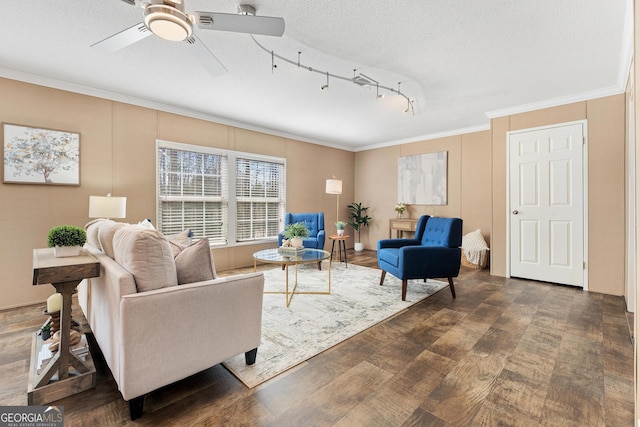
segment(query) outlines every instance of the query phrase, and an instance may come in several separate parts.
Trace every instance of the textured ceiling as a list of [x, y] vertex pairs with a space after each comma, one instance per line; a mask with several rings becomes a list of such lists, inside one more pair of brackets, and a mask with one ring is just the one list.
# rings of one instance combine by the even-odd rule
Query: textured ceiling
[[[330, 77], [328, 90], [319, 90], [326, 82], [326, 76], [275, 58], [277, 68], [271, 69], [272, 56], [257, 46], [249, 35], [196, 29], [196, 33], [229, 71], [214, 77], [188, 52], [188, 45], [151, 36], [114, 53], [103, 53], [89, 46], [142, 20], [142, 9], [117, 0], [88, 1], [84, 0], [32, 0], [4, 2], [0, 14], [0, 76], [52, 86], [193, 116], [354, 151], [436, 136], [488, 128], [490, 112], [552, 104], [623, 92], [631, 56], [630, 0], [491, 0], [375, 0], [325, 1], [245, 0], [256, 7], [258, 15], [284, 17], [287, 26], [283, 37], [255, 36], [260, 43], [278, 55], [297, 61], [320, 71], [351, 78], [354, 69], [388, 87], [397, 88], [411, 98], [414, 114], [404, 113], [408, 102], [392, 92], [381, 90], [385, 97], [377, 100], [375, 87], [365, 87]], [[236, 13], [238, 1], [186, 0], [185, 10]]]

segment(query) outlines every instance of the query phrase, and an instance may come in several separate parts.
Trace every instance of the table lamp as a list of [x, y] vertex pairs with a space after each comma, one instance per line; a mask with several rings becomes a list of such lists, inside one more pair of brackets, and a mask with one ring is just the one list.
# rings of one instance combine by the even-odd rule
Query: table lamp
[[126, 197], [112, 197], [110, 192], [105, 196], [90, 196], [89, 205], [89, 218], [126, 218]]

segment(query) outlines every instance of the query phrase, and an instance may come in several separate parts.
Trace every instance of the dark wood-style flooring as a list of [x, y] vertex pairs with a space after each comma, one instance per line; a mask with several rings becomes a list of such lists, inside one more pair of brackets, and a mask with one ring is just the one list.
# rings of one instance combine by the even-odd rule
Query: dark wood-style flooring
[[[164, 425], [179, 426], [217, 426], [224, 425], [281, 426], [633, 426], [633, 354], [622, 297], [597, 294], [558, 285], [496, 277], [463, 267], [456, 284], [457, 299], [453, 300], [447, 288], [413, 307], [313, 358], [298, 367], [251, 390], [220, 365], [147, 395], [143, 417], [131, 423], [127, 403], [123, 401], [108, 370], [94, 354], [98, 368], [97, 388], [55, 402], [64, 406], [66, 426]], [[44, 304], [0, 311], [0, 406], [26, 405], [31, 333], [42, 324]], [[374, 250], [356, 254], [349, 250], [349, 262], [376, 267]], [[78, 307], [74, 306], [74, 318], [82, 317]], [[155, 332], [163, 340], [161, 326]]]

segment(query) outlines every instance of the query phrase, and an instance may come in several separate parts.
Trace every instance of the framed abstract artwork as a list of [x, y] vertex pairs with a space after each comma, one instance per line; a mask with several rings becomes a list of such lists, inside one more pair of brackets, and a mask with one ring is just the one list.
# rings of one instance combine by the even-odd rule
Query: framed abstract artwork
[[80, 185], [80, 135], [77, 133], [46, 129], [3, 123], [3, 182], [21, 184], [70, 185]]
[[432, 153], [399, 157], [398, 160], [398, 203], [402, 203], [424, 205], [447, 205], [447, 151]]

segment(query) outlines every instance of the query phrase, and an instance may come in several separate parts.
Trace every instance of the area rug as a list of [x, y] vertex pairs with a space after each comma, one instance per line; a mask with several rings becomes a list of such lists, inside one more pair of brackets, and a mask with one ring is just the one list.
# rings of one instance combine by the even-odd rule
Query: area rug
[[[421, 280], [410, 281], [406, 301], [401, 301], [401, 281], [388, 273], [383, 286], [379, 286], [380, 270], [376, 269], [333, 262], [331, 269], [331, 295], [301, 294], [294, 295], [288, 309], [285, 305], [285, 294], [264, 294], [262, 339], [255, 365], [247, 366], [243, 354], [223, 362], [228, 369], [250, 389], [295, 366], [424, 299], [446, 286], [444, 282], [429, 280], [425, 283]], [[327, 271], [328, 265], [325, 261], [320, 272], [313, 264], [299, 266], [297, 291], [326, 291], [328, 282]], [[283, 291], [285, 287], [285, 271], [277, 268], [265, 271], [265, 291]], [[290, 287], [294, 280], [294, 269], [290, 268], [289, 275]]]

